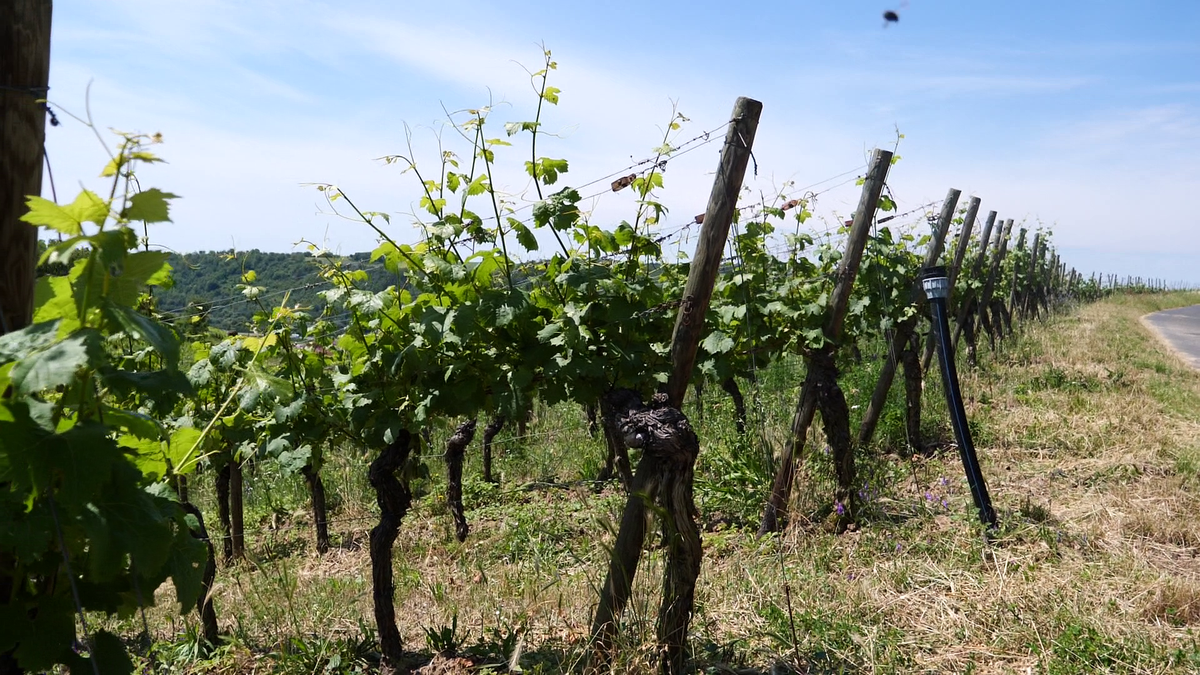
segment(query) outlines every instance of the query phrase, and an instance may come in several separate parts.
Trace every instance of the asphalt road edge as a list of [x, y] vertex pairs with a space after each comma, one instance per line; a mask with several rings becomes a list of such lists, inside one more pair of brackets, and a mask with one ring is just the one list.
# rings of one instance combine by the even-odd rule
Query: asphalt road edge
[[1170, 353], [1194, 370], [1200, 370], [1200, 361], [1191, 357], [1176, 347], [1166, 336], [1149, 318], [1151, 316], [1160, 312], [1152, 312], [1141, 316], [1139, 320], [1142, 324], [1152, 335], [1156, 337], [1161, 344], [1165, 346]]

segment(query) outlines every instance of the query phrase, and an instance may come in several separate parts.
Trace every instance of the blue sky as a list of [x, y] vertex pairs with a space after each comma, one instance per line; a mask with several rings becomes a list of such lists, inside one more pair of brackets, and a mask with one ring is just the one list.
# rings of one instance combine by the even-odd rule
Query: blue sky
[[[941, 199], [951, 186], [977, 196], [1002, 217], [1050, 227], [1063, 258], [1078, 269], [1165, 278], [1200, 285], [1200, 218], [1190, 200], [1200, 193], [1200, 2], [979, 2], [915, 0], [725, 3], [698, 2], [580, 3], [458, 1], [452, 4], [400, 2], [61, 0], [55, 3], [50, 84], [52, 103], [81, 115], [91, 80], [90, 110], [97, 126], [164, 134], [160, 152], [170, 163], [144, 169], [142, 182], [180, 194], [172, 223], [152, 231], [152, 240], [178, 251], [248, 248], [288, 251], [302, 238], [348, 253], [374, 247], [372, 231], [330, 213], [311, 183], [336, 183], [366, 209], [393, 213], [393, 236], [412, 241], [416, 184], [395, 166], [383, 166], [376, 158], [407, 151], [406, 124], [420, 164], [434, 160], [444, 112], [494, 103], [495, 136], [504, 121], [529, 119], [535, 101], [522, 65], [539, 68], [543, 42], [560, 64], [550, 83], [562, 89], [561, 104], [545, 113], [546, 129], [558, 134], [539, 143], [539, 153], [572, 161], [564, 185], [580, 185], [650, 155], [675, 104], [689, 119], [681, 139], [724, 124], [737, 95], [751, 96], [765, 103], [754, 151], [759, 173], [748, 181], [754, 193], [770, 193], [791, 180], [797, 189], [862, 166], [872, 146], [889, 147], [904, 133], [889, 183], [902, 211]], [[81, 183], [95, 188], [106, 157], [88, 130], [61, 114], [63, 126], [48, 129], [47, 148], [61, 200], [71, 198]], [[704, 210], [720, 143], [711, 143], [669, 165], [663, 201], [672, 209], [663, 226], [682, 224]], [[814, 211], [829, 224], [852, 211], [858, 190], [851, 182], [820, 194]], [[496, 179], [521, 205], [531, 198], [518, 170], [528, 149], [519, 145], [501, 153], [500, 162], [513, 168]], [[599, 223], [633, 217], [633, 199], [627, 190], [589, 202]], [[882, 11], [898, 10], [900, 21], [885, 28]]]

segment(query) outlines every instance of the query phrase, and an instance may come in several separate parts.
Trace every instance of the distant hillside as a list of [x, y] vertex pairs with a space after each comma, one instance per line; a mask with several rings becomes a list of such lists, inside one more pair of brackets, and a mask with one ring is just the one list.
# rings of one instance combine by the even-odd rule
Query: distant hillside
[[[155, 289], [159, 309], [165, 312], [182, 313], [191, 305], [209, 304], [208, 325], [226, 330], [245, 330], [258, 308], [258, 304], [246, 298], [237, 288], [244, 271], [253, 270], [257, 276], [254, 284], [265, 289], [259, 300], [266, 306], [279, 305], [287, 293], [287, 302], [313, 308], [314, 315], [323, 311], [324, 303], [317, 293], [330, 287], [319, 278], [316, 260], [308, 253], [277, 253], [252, 250], [237, 252], [235, 257], [228, 251], [197, 252], [171, 256], [169, 262], [173, 269], [174, 286], [169, 289]], [[368, 272], [369, 278], [366, 288], [376, 292], [396, 283], [396, 277], [387, 271], [381, 263], [369, 263], [369, 253], [356, 253], [342, 259], [348, 269], [362, 269]]]

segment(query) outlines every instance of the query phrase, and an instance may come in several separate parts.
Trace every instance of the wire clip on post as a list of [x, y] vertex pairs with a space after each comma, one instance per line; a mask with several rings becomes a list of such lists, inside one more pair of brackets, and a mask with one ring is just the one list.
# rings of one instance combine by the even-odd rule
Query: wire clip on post
[[950, 291], [946, 267], [936, 266], [923, 269], [920, 278], [932, 312], [933, 329], [937, 337], [937, 349], [947, 403], [959, 450], [974, 502], [978, 510], [981, 522], [995, 528], [997, 521], [980, 467], [968, 426], [955, 366], [954, 354], [951, 350], [947, 303]]

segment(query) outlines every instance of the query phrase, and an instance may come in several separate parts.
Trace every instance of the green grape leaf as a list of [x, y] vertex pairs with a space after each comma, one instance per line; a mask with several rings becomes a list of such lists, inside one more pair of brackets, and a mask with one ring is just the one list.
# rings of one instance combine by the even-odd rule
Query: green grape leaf
[[313, 454], [312, 447], [306, 444], [294, 449], [284, 451], [279, 454], [278, 461], [281, 467], [286, 473], [293, 474], [298, 474], [308, 465], [312, 458]]
[[[32, 615], [24, 612], [25, 616], [14, 632], [0, 629], [0, 635], [14, 635], [17, 646], [13, 655], [22, 668], [28, 672], [47, 671], [62, 658], [72, 653], [70, 649], [76, 634], [74, 610], [69, 594], [54, 596], [44, 596], [38, 599], [36, 613]], [[21, 603], [5, 604], [19, 611], [25, 609]], [[0, 619], [0, 628], [7, 628], [5, 619]]]
[[[0, 549], [15, 555], [18, 559], [31, 560], [41, 557], [50, 545], [55, 531], [53, 518], [48, 508], [42, 503], [27, 512], [23, 500], [11, 491], [7, 491], [0, 499], [0, 520], [6, 523], [6, 527], [0, 529]], [[5, 649], [3, 640], [8, 631], [4, 626], [4, 619], [0, 618], [0, 652]], [[0, 605], [0, 617], [3, 615], [3, 608], [9, 605]]]
[[106, 298], [104, 302], [104, 308], [109, 316], [128, 334], [151, 345], [163, 358], [168, 369], [177, 368], [180, 350], [179, 342], [174, 333], [165, 325], [129, 307], [112, 303]]
[[[100, 630], [93, 637], [93, 650], [89, 658], [95, 660], [96, 664], [102, 664], [102, 673], [109, 674], [126, 674], [134, 672], [134, 665], [127, 652], [124, 644], [119, 637], [105, 630]], [[80, 672], [90, 672], [90, 670]]]
[[157, 439], [140, 437], [132, 434], [123, 434], [118, 439], [119, 446], [127, 450], [134, 464], [147, 480], [158, 481], [166, 474], [168, 466], [162, 442]]
[[79, 327], [79, 319], [70, 279], [64, 276], [44, 276], [37, 279], [34, 296], [34, 321], [39, 323], [62, 318], [58, 335], [63, 336]]
[[134, 195], [130, 198], [128, 206], [122, 211], [121, 216], [130, 221], [142, 221], [147, 223], [170, 222], [168, 200], [178, 198], [178, 195], [162, 191], [156, 188], [151, 188]]
[[74, 268], [70, 276], [72, 282], [77, 311], [82, 313], [85, 308], [81, 305], [86, 299], [92, 307], [99, 302], [100, 298], [105, 298], [115, 304], [130, 306], [135, 305], [142, 290], [148, 285], [160, 285], [169, 279], [170, 266], [166, 264], [169, 253], [157, 251], [143, 251], [126, 255], [125, 246], [136, 239], [127, 227], [99, 234], [93, 239], [104, 238], [104, 242], [97, 245], [101, 259], [90, 258], [84, 265]]
[[274, 420], [279, 423], [284, 423], [294, 419], [302, 411], [306, 398], [302, 395], [286, 405], [281, 405], [277, 404], [274, 408]]
[[709, 354], [721, 354], [732, 350], [735, 345], [735, 341], [722, 331], [717, 330], [712, 332], [702, 341], [701, 345]]
[[141, 251], [127, 255], [125, 259], [123, 271], [119, 278], [125, 283], [131, 285], [135, 293], [140, 292], [145, 285], [164, 285], [170, 278], [171, 267], [167, 262], [170, 253], [159, 251]]
[[187, 374], [187, 378], [194, 387], [202, 387], [208, 383], [212, 378], [214, 373], [214, 366], [211, 360], [204, 358], [195, 362], [189, 370]]
[[467, 196], [477, 196], [483, 194], [488, 191], [489, 185], [486, 174], [482, 174], [472, 181], [467, 188]]
[[200, 540], [186, 533], [187, 522], [182, 514], [176, 518], [176, 527], [178, 531], [169, 552], [167, 567], [175, 588], [181, 613], [185, 613], [194, 608], [201, 594], [204, 572], [207, 560], [207, 545]]
[[82, 234], [82, 223], [91, 222], [101, 226], [107, 219], [109, 210], [107, 203], [94, 193], [88, 190], [83, 190], [70, 205], [61, 206], [49, 200], [34, 196], [28, 198], [27, 205], [31, 210], [20, 218], [21, 221], [37, 226], [46, 227], [70, 236], [76, 236]]
[[538, 249], [538, 243], [536, 238], [532, 231], [522, 223], [510, 218], [510, 224], [517, 236], [518, 241], [527, 251], [534, 251]]
[[108, 368], [101, 368], [100, 373], [103, 383], [119, 392], [128, 393], [139, 392], [154, 397], [162, 397], [162, 401], [156, 400], [155, 403], [168, 403], [169, 394], [188, 396], [193, 394], [194, 390], [185, 375], [179, 371], [170, 369], [154, 371], [131, 371]]
[[82, 329], [63, 340], [52, 345], [21, 360], [14, 366], [10, 376], [13, 384], [19, 392], [26, 395], [69, 384], [74, 381], [76, 374], [94, 360], [100, 360], [102, 352], [100, 336], [94, 329]]
[[552, 185], [558, 181], [559, 174], [568, 172], [568, 161], [564, 159], [555, 159], [543, 157], [534, 162], [530, 161], [525, 162], [526, 173], [546, 185]]
[[103, 415], [106, 425], [124, 430], [138, 438], [159, 441], [164, 437], [164, 430], [157, 420], [142, 413], [124, 410], [105, 405], [103, 409]]
[[34, 352], [44, 349], [55, 341], [58, 331], [59, 321], [46, 321], [28, 326], [18, 331], [0, 336], [0, 363], [5, 363], [25, 358]]
[[98, 423], [80, 423], [54, 438], [55, 442], [46, 444], [46, 453], [53, 464], [53, 472], [61, 478], [61, 485], [56, 490], [57, 498], [66, 505], [87, 503], [94, 500], [103, 485], [113, 483], [114, 471], [123, 466], [130, 468], [123, 455], [123, 451], [106, 426]]
[[[172, 432], [169, 438], [167, 449], [167, 457], [179, 473], [186, 473], [196, 467], [195, 463], [190, 463], [185, 467], [183, 463], [189, 460], [189, 456], [202, 438], [202, 430], [191, 427], [182, 427]], [[194, 459], [194, 453], [191, 458]]]

